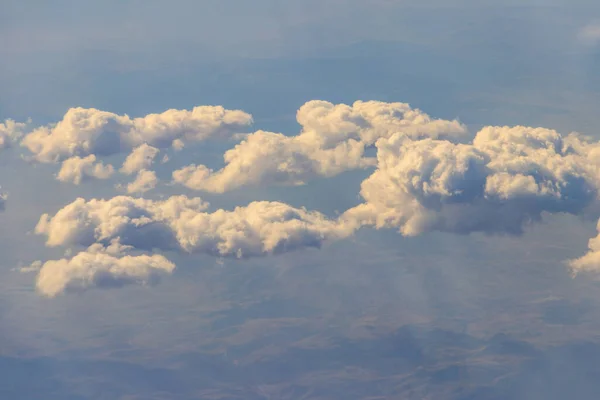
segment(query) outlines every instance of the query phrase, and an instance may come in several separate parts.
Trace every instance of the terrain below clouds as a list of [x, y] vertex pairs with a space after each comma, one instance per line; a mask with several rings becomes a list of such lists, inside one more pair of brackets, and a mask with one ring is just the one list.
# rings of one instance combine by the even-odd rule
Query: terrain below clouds
[[199, 397], [209, 399], [287, 399], [310, 398], [319, 399], [348, 398], [366, 400], [376, 398], [418, 399], [431, 397], [452, 400], [491, 400], [527, 398], [533, 400], [563, 399], [574, 395], [580, 399], [593, 399], [600, 389], [600, 383], [589, 377], [600, 373], [600, 345], [586, 342], [543, 348], [501, 334], [485, 339], [449, 331], [406, 326], [388, 335], [369, 340], [327, 339], [328, 346], [308, 347], [313, 336], [287, 344], [285, 350], [270, 349], [269, 345], [231, 347], [228, 354], [190, 353], [173, 358], [173, 366], [167, 368], [115, 360], [106, 360], [0, 357], [0, 367], [4, 372], [4, 379], [12, 384], [0, 388], [0, 395], [10, 398], [42, 398], [50, 400], [121, 398], [144, 399], [194, 399]]

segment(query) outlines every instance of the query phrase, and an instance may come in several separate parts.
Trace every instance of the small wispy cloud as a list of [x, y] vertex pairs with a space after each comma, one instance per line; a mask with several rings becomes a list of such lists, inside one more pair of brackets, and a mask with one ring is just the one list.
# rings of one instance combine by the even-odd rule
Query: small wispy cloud
[[600, 40], [600, 21], [596, 21], [586, 25], [578, 31], [578, 39], [583, 43], [589, 45], [593, 45], [597, 44]]

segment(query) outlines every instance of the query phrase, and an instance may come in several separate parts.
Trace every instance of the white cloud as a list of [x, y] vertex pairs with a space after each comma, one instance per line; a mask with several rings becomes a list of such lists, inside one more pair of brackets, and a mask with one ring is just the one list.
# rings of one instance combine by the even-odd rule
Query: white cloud
[[[107, 246], [99, 243], [95, 243], [87, 248], [87, 252], [92, 253], [103, 253], [115, 256], [120, 256], [124, 255], [129, 251], [134, 250], [133, 246], [129, 246], [121, 244], [119, 237], [111, 240]], [[70, 256], [72, 252], [70, 250], [66, 256]]]
[[598, 146], [573, 135], [563, 137], [552, 129], [518, 127], [484, 127], [476, 136], [472, 144], [457, 144], [447, 141], [426, 139], [415, 142], [400, 135], [378, 140], [378, 169], [361, 184], [361, 195], [366, 202], [344, 213], [344, 219], [355, 222], [358, 226], [368, 225], [397, 228], [405, 235], [414, 235], [435, 230], [459, 233], [482, 232], [519, 234], [527, 223], [539, 220], [543, 212], [580, 214], [597, 199], [599, 178], [598, 169]]
[[571, 271], [575, 274], [582, 272], [590, 272], [594, 273], [600, 272], [600, 219], [597, 224], [597, 229], [599, 233], [596, 237], [591, 238], [588, 243], [588, 252], [581, 257], [567, 261], [567, 265], [571, 268]]
[[111, 254], [111, 250], [104, 251], [98, 246], [93, 246], [87, 250], [80, 252], [71, 258], [65, 258], [57, 260], [51, 260], [43, 263], [36, 261], [28, 270], [39, 270], [36, 281], [36, 286], [39, 292], [48, 297], [54, 297], [64, 292], [83, 291], [92, 288], [99, 288], [120, 287], [133, 284], [151, 285], [157, 283], [163, 275], [172, 273], [175, 268], [174, 264], [161, 255], [125, 255]]
[[108, 179], [113, 175], [114, 169], [112, 165], [105, 165], [101, 162], [96, 162], [96, 155], [90, 155], [83, 158], [76, 156], [70, 158], [63, 161], [62, 166], [57, 176], [57, 179], [63, 182], [70, 182], [77, 185], [89, 178], [102, 179]]
[[421, 111], [403, 103], [365, 102], [358, 101], [351, 106], [320, 101], [312, 101], [305, 104], [298, 110], [297, 119], [303, 130], [299, 135], [290, 137], [279, 133], [260, 131], [247, 135], [245, 140], [224, 154], [226, 167], [215, 172], [202, 165], [190, 165], [174, 172], [173, 181], [192, 189], [220, 193], [248, 185], [274, 184], [283, 185], [301, 185], [316, 177], [332, 177], [345, 171], [375, 166], [375, 159], [364, 156], [365, 147], [373, 145], [377, 139], [399, 133], [410, 138], [439, 137], [460, 137], [466, 132], [465, 127], [457, 121], [436, 120]]
[[171, 147], [176, 151], [180, 151], [184, 149], [185, 145], [185, 143], [180, 139], [175, 139], [172, 143]]
[[173, 144], [177, 147], [186, 142], [195, 142], [204, 140], [210, 137], [228, 136], [252, 123], [252, 116], [240, 110], [227, 110], [219, 106], [200, 106], [189, 110], [168, 110], [160, 114], [151, 114], [138, 118], [133, 118], [95, 109], [75, 108], [69, 109], [61, 121], [56, 124], [40, 127], [25, 136], [22, 143], [33, 155], [38, 162], [56, 162], [75, 156], [84, 157], [91, 154], [102, 156], [125, 152], [145, 143], [160, 148], [166, 148]]
[[192, 189], [210, 192], [221, 193], [247, 185], [275, 184], [288, 185], [300, 185], [318, 176], [334, 176], [346, 170], [361, 168], [374, 165], [374, 160], [364, 159], [364, 144], [352, 139], [333, 148], [323, 150], [317, 145], [298, 140], [298, 137], [289, 137], [276, 133], [259, 131], [250, 135], [242, 142], [226, 152], [224, 156], [226, 167], [215, 172], [202, 165], [191, 165], [173, 172], [173, 181]]
[[10, 119], [6, 119], [4, 123], [0, 123], [0, 149], [3, 149], [9, 147], [22, 136], [27, 127], [27, 123], [20, 123]]
[[135, 148], [130, 154], [129, 154], [124, 162], [122, 167], [120, 171], [125, 174], [130, 175], [140, 171], [144, 169], [148, 169], [153, 163], [160, 150], [155, 147], [149, 145], [145, 143]]
[[157, 176], [154, 171], [145, 170], [141, 170], [137, 175], [135, 180], [127, 185], [127, 193], [132, 194], [139, 194], [144, 193], [155, 188], [158, 182]]
[[[47, 295], [99, 286], [151, 282], [156, 273], [171, 272], [174, 266], [161, 256], [127, 256], [126, 251], [159, 249], [241, 258], [275, 254], [311, 247], [318, 248], [327, 242], [344, 239], [361, 227], [392, 228], [409, 237], [428, 232], [520, 234], [527, 225], [540, 220], [544, 213], [566, 213], [581, 215], [598, 202], [600, 179], [600, 144], [575, 134], [563, 135], [548, 128], [485, 126], [470, 141], [464, 140], [465, 127], [457, 121], [435, 120], [403, 103], [357, 102], [350, 106], [313, 100], [300, 108], [297, 118], [303, 130], [295, 136], [257, 130], [224, 154], [225, 166], [216, 172], [203, 165], [190, 165], [172, 173], [174, 181], [193, 189], [221, 193], [248, 185], [301, 185], [316, 177], [330, 177], [351, 169], [375, 167], [375, 171], [361, 183], [362, 203], [333, 220], [320, 213], [278, 202], [258, 201], [230, 210], [207, 211], [210, 205], [199, 198], [173, 196], [161, 201], [122, 196], [105, 199], [77, 199], [53, 215], [43, 214], [35, 229], [36, 234], [47, 236], [47, 246], [83, 246], [89, 248], [75, 256], [30, 266], [39, 269], [38, 288]], [[148, 170], [165, 144], [180, 150], [186, 141], [208, 137], [222, 128], [229, 133], [251, 120], [242, 111], [229, 111], [216, 107], [212, 120], [206, 107], [196, 121], [181, 122], [194, 112], [172, 110], [168, 118], [163, 114], [132, 120], [125, 116], [80, 109], [87, 117], [71, 116], [52, 129], [48, 146], [32, 150], [41, 162], [65, 158], [58, 179], [79, 183], [87, 177], [108, 178], [114, 170], [96, 161], [95, 153], [83, 157], [74, 154], [90, 152], [101, 154], [133, 149], [120, 171], [137, 178], [126, 187], [128, 193], [143, 193], [157, 186], [156, 172]], [[574, 271], [589, 270], [600, 271], [600, 235], [590, 241], [588, 254], [568, 263]], [[377, 151], [377, 158], [365, 156], [365, 149], [373, 145]], [[110, 145], [111, 132], [116, 132], [119, 146]], [[203, 125], [193, 134], [181, 127]], [[34, 134], [33, 142], [38, 141], [39, 132]], [[108, 132], [106, 139], [97, 139]]]
[[388, 137], [396, 133], [401, 133], [414, 139], [427, 138], [443, 138], [462, 137], [466, 132], [466, 127], [456, 120], [451, 121], [434, 119], [419, 109], [413, 109], [408, 103], [389, 103], [377, 101], [357, 101], [350, 106], [345, 104], [339, 104], [335, 105], [327, 101], [314, 100], [306, 103], [297, 111], [297, 121], [302, 127], [303, 135], [307, 136], [307, 141], [322, 143], [322, 148], [330, 148], [345, 140], [352, 138], [360, 141], [368, 145], [374, 144], [376, 140], [382, 137]]
[[173, 249], [193, 253], [202, 253], [239, 258], [281, 253], [308, 247], [320, 247], [324, 242], [341, 239], [353, 233], [351, 229], [327, 218], [322, 214], [292, 207], [278, 202], [254, 202], [244, 207], [237, 207], [231, 211], [221, 210], [206, 212], [208, 205], [199, 198], [189, 198], [185, 196], [174, 196], [162, 201], [157, 201], [121, 196], [106, 200], [93, 199], [89, 201], [80, 198], [65, 207], [52, 216], [46, 214], [41, 217], [35, 232], [47, 236], [47, 246], [90, 245], [96, 243], [106, 243], [119, 237], [121, 243], [143, 250], [157, 248], [165, 250]]

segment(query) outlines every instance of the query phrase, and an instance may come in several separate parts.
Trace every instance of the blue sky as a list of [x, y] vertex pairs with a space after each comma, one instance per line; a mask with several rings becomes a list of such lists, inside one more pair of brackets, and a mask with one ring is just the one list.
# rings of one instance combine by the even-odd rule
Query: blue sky
[[[0, 186], [8, 196], [0, 222], [0, 395], [9, 399], [200, 398], [252, 399], [345, 398], [536, 399], [593, 398], [598, 389], [600, 302], [594, 247], [588, 253], [588, 240], [598, 234], [594, 145], [598, 138], [600, 6], [591, 1], [351, 1], [136, 1], [4, 1], [0, 4], [0, 120], [30, 121], [12, 147], [0, 150]], [[249, 178], [263, 161], [285, 156], [288, 146], [253, 160], [246, 174], [230, 178], [249, 182], [222, 193], [202, 181], [202, 188], [172, 182], [172, 172], [194, 163], [217, 171], [225, 166], [223, 154], [240, 142], [234, 134], [264, 130], [294, 136], [311, 129], [297, 121], [298, 110], [312, 99], [351, 105], [357, 100], [407, 103], [436, 119], [464, 124], [465, 134], [458, 140], [469, 145], [482, 126], [554, 128], [567, 143], [570, 131], [592, 136], [582, 161], [570, 164], [569, 153], [551, 161], [573, 174], [563, 180], [525, 171], [536, 182], [560, 185], [560, 200], [509, 196], [501, 212], [486, 203], [453, 208], [483, 172], [476, 168], [444, 183], [458, 194], [440, 205], [426, 191], [411, 199], [394, 190], [412, 151], [433, 155], [420, 147], [399, 147], [397, 180], [373, 177], [374, 189], [361, 192], [361, 183], [374, 175], [375, 167], [349, 168], [331, 175], [323, 166], [305, 172], [303, 146], [289, 151], [306, 182], [297, 186], [271, 171], [255, 181]], [[210, 202], [208, 210], [188, 207], [212, 222], [193, 234], [226, 235], [209, 230], [220, 223], [213, 213], [262, 201], [284, 203], [293, 221], [303, 208], [325, 219], [300, 218], [319, 234], [286, 232], [297, 241], [247, 258], [236, 259], [239, 249], [254, 255], [252, 239], [218, 249], [174, 243], [166, 224], [184, 224], [188, 220], [154, 221], [146, 231], [129, 225], [108, 238], [91, 238], [71, 227], [91, 210], [90, 201], [125, 196], [147, 199], [131, 213], [156, 216], [161, 201], [180, 194]], [[188, 140], [182, 151], [146, 140], [121, 139], [121, 150], [108, 153], [63, 150], [57, 163], [44, 161], [40, 152], [20, 142], [39, 126], [51, 129], [73, 107], [93, 108], [133, 118], [170, 109], [189, 110], [196, 106], [219, 106], [252, 114], [252, 125], [222, 123], [225, 140]], [[162, 268], [172, 262], [175, 271], [138, 285], [143, 276], [104, 272], [77, 290], [71, 272], [43, 264], [51, 260], [73, 260], [81, 251], [108, 262], [99, 267], [88, 259], [77, 268], [146, 268], [149, 255]], [[152, 191], [128, 194], [121, 187], [137, 178], [118, 172], [126, 156], [142, 142], [161, 148], [151, 168], [159, 181]], [[343, 213], [365, 203], [373, 204], [373, 219], [387, 212], [409, 213], [403, 207], [415, 200], [435, 221], [392, 223], [380, 230], [360, 218], [361, 230], [340, 226]], [[115, 170], [107, 180], [87, 168], [81, 184], [56, 180], [65, 158], [92, 155]], [[78, 212], [36, 233], [35, 228], [44, 213], [52, 217], [80, 197], [85, 200]], [[486, 156], [485, 178], [490, 180], [494, 156], [481, 146], [467, 169]], [[587, 254], [587, 271], [574, 277], [565, 262]], [[49, 282], [69, 282], [53, 296], [38, 282], [45, 268]], [[384, 147], [369, 143], [364, 157], [384, 153]], [[109, 241], [118, 237], [127, 248], [111, 253]], [[130, 122], [103, 128], [109, 138]], [[55, 132], [57, 150], [70, 139]], [[316, 136], [338, 129], [319, 125]], [[525, 232], [514, 236], [513, 221]], [[47, 244], [54, 231], [58, 247]], [[446, 148], [459, 152], [451, 138]]]

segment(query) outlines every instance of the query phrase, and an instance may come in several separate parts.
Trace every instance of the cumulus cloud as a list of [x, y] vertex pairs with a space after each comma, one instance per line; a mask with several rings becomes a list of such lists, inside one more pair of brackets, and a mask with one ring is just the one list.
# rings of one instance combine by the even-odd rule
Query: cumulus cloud
[[70, 182], [77, 185], [86, 180], [91, 178], [100, 179], [108, 179], [113, 175], [114, 169], [112, 165], [105, 165], [101, 162], [96, 162], [96, 155], [90, 155], [83, 158], [76, 156], [70, 158], [63, 161], [61, 169], [57, 175], [57, 179], [63, 182]]
[[179, 148], [186, 142], [195, 142], [204, 140], [210, 137], [228, 136], [251, 124], [252, 116], [240, 110], [227, 110], [220, 106], [200, 106], [189, 110], [168, 110], [160, 114], [151, 114], [137, 118], [131, 118], [127, 115], [120, 115], [91, 108], [72, 108], [67, 111], [62, 120], [53, 125], [39, 127], [26, 135], [21, 142], [33, 155], [34, 159], [40, 162], [58, 162], [75, 156], [84, 157], [90, 155], [104, 156], [128, 151], [145, 143], [158, 148], [164, 148], [174, 145]]
[[312, 138], [312, 141], [323, 142], [322, 148], [330, 148], [347, 139], [354, 139], [370, 145], [382, 137], [388, 137], [395, 133], [401, 133], [414, 139], [427, 138], [444, 138], [459, 137], [466, 133], [466, 127], [456, 120], [450, 121], [446, 120], [434, 119], [419, 109], [413, 109], [408, 103], [389, 103], [377, 101], [356, 101], [353, 105], [339, 104], [335, 105], [327, 101], [314, 100], [306, 103], [297, 111], [297, 121], [302, 127], [302, 134]]
[[137, 175], [135, 180], [127, 185], [127, 193], [132, 194], [141, 194], [146, 192], [155, 188], [158, 182], [156, 174], [154, 171], [145, 170], [141, 170]]
[[9, 147], [22, 136], [26, 129], [28, 124], [26, 123], [15, 122], [14, 120], [8, 119], [4, 123], [0, 123], [0, 149], [3, 149]]
[[94, 245], [70, 258], [66, 258], [44, 262], [38, 261], [34, 262], [28, 270], [39, 270], [35, 284], [39, 292], [48, 297], [53, 297], [66, 292], [83, 291], [93, 288], [103, 288], [120, 287], [133, 284], [151, 285], [157, 283], [163, 275], [172, 273], [175, 268], [174, 264], [161, 255], [156, 254], [150, 255], [122, 255], [122, 248], [115, 250], [119, 245], [114, 243], [106, 249], [99, 245]]
[[237, 207], [230, 212], [222, 209], [212, 212], [206, 212], [208, 204], [198, 198], [189, 198], [185, 196], [174, 196], [162, 201], [158, 201], [122, 196], [118, 196], [108, 200], [94, 199], [87, 201], [81, 198], [66, 206], [53, 216], [43, 214], [34, 232], [47, 236], [47, 246], [90, 245], [96, 243], [104, 244], [118, 238], [122, 244], [145, 250], [156, 248], [164, 250], [179, 250], [192, 253], [203, 253], [218, 256], [240, 258], [282, 253], [302, 248], [313, 247], [319, 248], [324, 242], [341, 239], [353, 233], [351, 229], [327, 218], [322, 214], [292, 207], [278, 202], [254, 202], [244, 207]]
[[259, 131], [248, 136], [246, 140], [226, 152], [224, 156], [226, 167], [216, 172], [202, 165], [190, 165], [173, 172], [173, 181], [192, 189], [221, 193], [247, 185], [273, 184], [290, 185], [301, 185], [318, 176], [330, 177], [347, 170], [374, 166], [374, 160], [364, 158], [364, 144], [352, 139], [342, 143], [331, 149], [323, 149], [313, 143], [300, 140], [296, 137], [288, 137], [278, 133]]
[[[125, 255], [130, 251], [169, 250], [241, 258], [282, 253], [309, 247], [318, 248], [327, 242], [344, 239], [363, 227], [392, 228], [407, 236], [436, 231], [464, 234], [479, 232], [494, 234], [520, 234], [528, 224], [539, 221], [545, 213], [583, 214], [598, 203], [600, 179], [600, 143], [576, 134], [563, 135], [551, 129], [527, 127], [485, 126], [470, 140], [464, 139], [465, 128], [457, 121], [436, 120], [404, 103], [356, 102], [351, 106], [315, 101], [302, 106], [296, 116], [303, 130], [295, 137], [261, 130], [252, 133], [224, 155], [225, 166], [216, 172], [203, 165], [191, 165], [173, 172], [173, 180], [194, 189], [220, 193], [251, 184], [301, 185], [318, 176], [330, 177], [351, 169], [374, 167], [374, 172], [361, 183], [362, 203], [346, 211], [338, 219], [331, 219], [320, 213], [278, 202], [258, 201], [230, 210], [208, 211], [210, 205], [198, 197], [173, 196], [161, 201], [122, 196], [105, 199], [77, 199], [52, 215], [44, 214], [36, 225], [35, 234], [44, 235], [48, 246], [82, 246], [88, 249], [70, 258], [31, 265], [39, 270], [38, 288], [47, 295], [90, 287], [152, 281], [153, 272], [172, 272], [172, 265], [163, 258]], [[166, 141], [152, 140], [153, 136], [139, 127], [147, 125], [131, 122], [136, 130], [146, 132], [142, 143], [137, 139], [127, 142], [131, 152], [121, 168], [122, 173], [137, 176], [126, 188], [129, 193], [142, 193], [155, 187], [158, 181], [155, 173], [149, 170]], [[77, 183], [88, 177], [100, 177], [112, 174], [112, 167], [97, 163], [94, 153], [84, 157], [72, 155], [64, 160], [59, 178]], [[568, 262], [573, 271], [591, 270], [600, 271], [600, 235], [590, 241], [588, 254]], [[191, 139], [185, 134], [170, 132], [168, 144], [178, 149]], [[37, 155], [78, 153], [75, 146], [66, 152], [34, 151]], [[93, 139], [83, 147], [96, 151], [100, 148]], [[365, 156], [365, 149], [374, 145], [376, 157]], [[120, 123], [104, 131], [119, 132]]]
[[457, 121], [436, 120], [404, 103], [365, 102], [357, 101], [352, 106], [321, 101], [311, 101], [302, 106], [297, 112], [297, 119], [303, 130], [299, 135], [289, 137], [279, 133], [260, 131], [247, 135], [245, 140], [224, 154], [225, 167], [216, 172], [203, 165], [190, 165], [174, 172], [173, 181], [192, 189], [220, 193], [248, 185], [272, 184], [287, 185], [301, 185], [316, 177], [332, 177], [345, 171], [375, 166], [376, 159], [365, 156], [365, 148], [373, 145], [377, 139], [397, 134], [416, 139], [427, 137], [456, 137], [465, 134], [465, 127]]
[[591, 238], [588, 243], [588, 252], [581, 257], [567, 261], [567, 265], [571, 268], [571, 271], [575, 274], [582, 272], [600, 272], [600, 219], [597, 224], [597, 229], [599, 233], [596, 237]]
[[562, 136], [554, 130], [518, 126], [514, 127], [484, 127], [470, 144], [458, 144], [443, 140], [427, 139], [416, 141], [397, 134], [389, 138], [382, 138], [377, 143], [378, 169], [361, 184], [361, 195], [366, 202], [347, 211], [342, 218], [359, 226], [369, 225], [377, 227], [398, 228], [403, 235], [415, 235], [434, 230], [458, 233], [485, 232], [519, 234], [526, 224], [540, 219], [543, 212], [580, 214], [598, 198], [598, 145], [575, 135]]
[[149, 145], [145, 143], [135, 148], [135, 149], [129, 154], [124, 162], [122, 167], [120, 170], [123, 174], [129, 175], [133, 174], [142, 170], [150, 168], [154, 161], [160, 150], [155, 147]]

